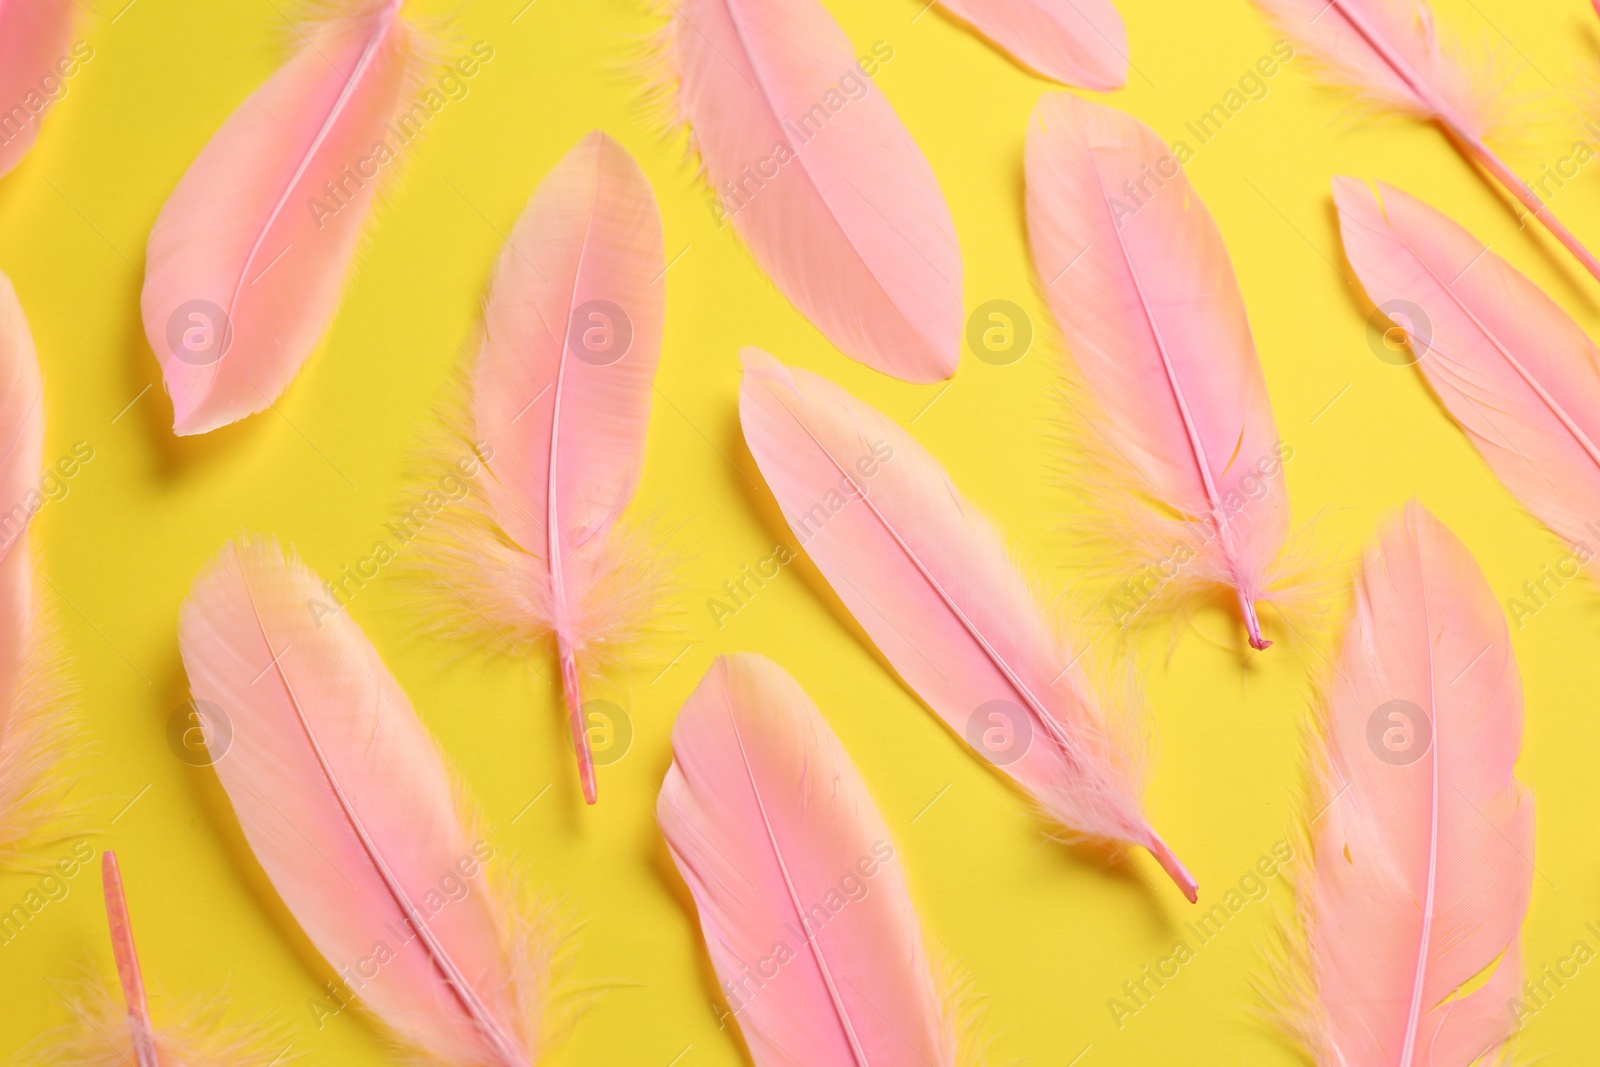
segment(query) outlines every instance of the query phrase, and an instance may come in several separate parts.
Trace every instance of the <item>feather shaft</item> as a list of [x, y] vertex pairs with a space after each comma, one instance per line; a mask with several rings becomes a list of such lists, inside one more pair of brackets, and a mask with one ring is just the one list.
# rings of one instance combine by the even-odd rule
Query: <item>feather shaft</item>
[[102, 855], [102, 880], [110, 934], [118, 977], [123, 992], [129, 1026], [138, 1067], [160, 1067], [155, 1036], [150, 1022], [147, 1000], [118, 863], [114, 851], [106, 850]]

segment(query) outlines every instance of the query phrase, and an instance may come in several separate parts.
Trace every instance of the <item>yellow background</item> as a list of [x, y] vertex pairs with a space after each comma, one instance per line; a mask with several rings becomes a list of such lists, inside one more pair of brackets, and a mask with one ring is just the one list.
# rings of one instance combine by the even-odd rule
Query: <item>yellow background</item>
[[[678, 560], [677, 637], [610, 686], [631, 711], [637, 737], [625, 759], [601, 770], [601, 806], [584, 811], [559, 718], [559, 693], [520, 664], [419, 637], [394, 564], [350, 604], [486, 810], [496, 838], [578, 921], [573, 981], [601, 994], [550, 1064], [726, 1065], [744, 1062], [735, 1037], [720, 1029], [697, 932], [651, 817], [675, 711], [717, 653], [751, 649], [774, 657], [809, 690], [857, 762], [895, 835], [927, 933], [981, 995], [995, 1064], [1291, 1063], [1295, 1054], [1252, 1014], [1282, 878], [1119, 1029], [1106, 1002], [1169, 950], [1191, 910], [1143, 854], [1119, 871], [1050, 844], [1022, 801], [928, 714], [845, 627], [810, 564], [798, 561], [717, 629], [705, 601], [784, 539], [736, 425], [737, 349], [749, 343], [828, 376], [906, 424], [1027, 555], [1063, 579], [1065, 495], [1050, 480], [1053, 353], [1042, 341], [1019, 364], [990, 367], [966, 351], [949, 389], [893, 381], [839, 356], [770, 285], [729, 229], [718, 229], [682, 148], [651, 126], [628, 67], [654, 22], [629, 0], [415, 0], [417, 14], [456, 15], [452, 55], [485, 40], [496, 54], [440, 114], [380, 214], [337, 321], [279, 406], [222, 432], [178, 442], [137, 310], [146, 235], [169, 190], [224, 117], [276, 67], [290, 30], [270, 0], [107, 0], [86, 35], [95, 48], [24, 164], [0, 184], [0, 267], [14, 279], [38, 343], [48, 398], [48, 460], [87, 440], [96, 454], [33, 527], [43, 572], [55, 588], [89, 744], [77, 792], [94, 845], [120, 850], [148, 977], [167, 998], [222, 989], [235, 1014], [276, 1019], [307, 1064], [385, 1063], [377, 1030], [352, 1010], [317, 1027], [309, 1006], [328, 977], [251, 865], [213, 775], [174, 759], [164, 728], [186, 693], [174, 635], [176, 612], [197, 570], [228, 536], [254, 529], [281, 537], [327, 578], [364, 556], [411, 499], [405, 475], [475, 324], [491, 262], [534, 185], [588, 129], [604, 128], [639, 158], [661, 201], [669, 260], [667, 321], [640, 505], [659, 509]], [[1369, 346], [1366, 303], [1340, 255], [1328, 179], [1339, 173], [1391, 180], [1453, 215], [1540, 283], [1592, 332], [1600, 327], [1600, 290], [1426, 127], [1359, 119], [1296, 58], [1187, 167], [1233, 253], [1282, 434], [1296, 449], [1286, 473], [1297, 522], [1318, 517], [1316, 546], [1346, 561], [1384, 513], [1416, 494], [1467, 542], [1502, 599], [1564, 554], [1559, 543], [1509, 499], [1410, 370], [1381, 363]], [[1198, 875], [1206, 908], [1294, 827], [1302, 765], [1298, 734], [1324, 633], [1309, 648], [1240, 655], [1238, 622], [1221, 609], [1201, 614], [1167, 659], [1168, 633], [1152, 633], [1139, 649], [1160, 749], [1147, 792], [1150, 818]], [[1021, 155], [1025, 119], [1046, 84], [918, 0], [825, 0], [860, 53], [881, 39], [895, 50], [876, 78], [927, 155], [948, 199], [965, 254], [967, 306], [1012, 299], [1045, 326], [1023, 242]], [[1528, 700], [1522, 775], [1538, 796], [1538, 868], [1524, 940], [1529, 971], [1557, 962], [1600, 916], [1600, 718], [1600, 614], [1592, 587], [1574, 582], [1513, 635]], [[1106, 97], [1172, 139], [1233, 87], [1278, 37], [1244, 0], [1123, 0], [1135, 66], [1127, 90]], [[1532, 101], [1514, 167], [1531, 178], [1582, 137], [1574, 88], [1600, 64], [1600, 28], [1585, 0], [1439, 0], [1440, 25], [1496, 47]], [[68, 1014], [49, 984], [111, 963], [93, 867], [0, 952], [0, 1056]], [[1524, 1046], [1556, 1063], [1590, 1063], [1600, 1045], [1600, 965], [1590, 964], [1525, 1027]], [[1553, 203], [1577, 233], [1600, 243], [1600, 164], [1591, 164]], [[0, 908], [21, 900], [37, 876], [0, 874]]]

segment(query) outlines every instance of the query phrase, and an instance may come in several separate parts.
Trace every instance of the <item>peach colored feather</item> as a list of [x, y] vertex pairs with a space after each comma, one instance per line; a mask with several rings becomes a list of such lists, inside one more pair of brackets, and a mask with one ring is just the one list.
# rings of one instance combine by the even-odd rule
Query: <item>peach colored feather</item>
[[1140, 801], [1141, 752], [1131, 729], [1117, 730], [1108, 719], [1079, 662], [1083, 653], [1059, 641], [991, 523], [961, 497], [940, 464], [898, 426], [824, 378], [785, 366], [760, 350], [746, 349], [739, 416], [747, 444], [790, 526], [835, 592], [895, 670], [931, 709], [1026, 792], [1051, 819], [1071, 832], [1148, 848], [1190, 900], [1196, 900], [1196, 882], [1148, 823]]
[[1062, 83], [1103, 92], [1124, 87], [1129, 63], [1126, 26], [1111, 0], [940, 0], [940, 6], [993, 42], [1031, 70]]
[[54, 817], [65, 783], [55, 766], [66, 744], [61, 699], [62, 666], [37, 602], [29, 534], [32, 517], [45, 501], [40, 489], [44, 432], [44, 400], [37, 355], [25, 315], [9, 278], [0, 273], [0, 860], [15, 859], [23, 842], [32, 837]]
[[472, 503], [429, 538], [429, 566], [443, 582], [445, 614], [474, 635], [528, 654], [544, 643], [554, 644], [583, 793], [591, 805], [598, 797], [583, 696], [583, 678], [614, 659], [645, 626], [655, 586], [652, 548], [639, 529], [620, 522], [640, 479], [664, 314], [664, 250], [660, 216], [651, 186], [633, 158], [618, 143], [596, 130], [571, 150], [536, 189], [499, 257], [484, 316], [483, 336], [472, 374], [470, 412], [464, 433], [478, 450], [489, 472], [475, 483]]
[[402, 0], [343, 0], [326, 22], [298, 27], [303, 41], [294, 56], [236, 109], [195, 159], [162, 209], [149, 238], [141, 309], [146, 336], [161, 365], [178, 435], [205, 433], [271, 406], [298, 372], [334, 316], [377, 187], [398, 164], [387, 126], [399, 113], [423, 63], [424, 43], [399, 11]]
[[887, 828], [843, 746], [799, 685], [775, 663], [755, 654], [718, 657], [680, 711], [672, 732], [673, 756], [655, 810], [674, 862], [694, 897], [705, 945], [755, 1067], [842, 1065], [888, 1067], [953, 1067], [958, 1061], [959, 1037], [934, 980], [903, 872]]
[[66, 92], [65, 73], [78, 62], [71, 53], [76, 0], [0, 0], [0, 177], [10, 172], [33, 145], [49, 108]]
[[688, 125], [707, 180], [758, 262], [790, 300], [840, 351], [878, 370], [914, 383], [946, 379], [956, 371], [962, 328], [962, 261], [951, 216], [933, 172], [890, 104], [861, 66], [842, 30], [817, 0], [684, 0], [673, 4], [667, 61], [677, 81], [677, 118]]
[[1340, 657], [1326, 688], [1320, 750], [1315, 753], [1311, 869], [1296, 886], [1304, 943], [1296, 953], [1301, 967], [1288, 1022], [1321, 1067], [1451, 1067], [1506, 1062], [1504, 1046], [1518, 1028], [1511, 1006], [1522, 984], [1520, 928], [1527, 910], [1534, 870], [1533, 795], [1512, 775], [1522, 739], [1522, 692], [1501, 606], [1466, 548], [1431, 514], [1414, 502], [1382, 530], [1377, 544], [1366, 552]]
[[1257, 0], [1258, 4], [1299, 49], [1314, 57], [1333, 79], [1377, 106], [1437, 125], [1458, 149], [1485, 169], [1595, 277], [1600, 280], [1600, 263], [1555, 216], [1536, 194], [1487, 144], [1506, 94], [1506, 86], [1489, 70], [1470, 69], [1465, 60], [1440, 42], [1430, 6], [1423, 0]]
[[1447, 216], [1395, 188], [1379, 184], [1380, 197], [1355, 179], [1339, 178], [1333, 183], [1345, 253], [1370, 298], [1405, 327], [1408, 342], [1430, 386], [1502, 483], [1523, 506], [1569, 544], [1600, 545], [1600, 353], [1575, 321], [1538, 287]]
[[1195, 558], [1181, 566], [1169, 592], [1210, 584], [1228, 588], [1239, 603], [1252, 647], [1266, 649], [1255, 603], [1271, 599], [1288, 533], [1288, 504], [1275, 421], [1238, 284], [1218, 229], [1165, 144], [1149, 128], [1121, 111], [1057, 92], [1042, 99], [1030, 120], [1025, 153], [1027, 220], [1033, 259], [1056, 320], [1063, 330], [1076, 376], [1099, 410], [1091, 425], [1127, 481], [1104, 501], [1108, 510], [1123, 509], [1132, 531], [1124, 542], [1168, 553], [1176, 540], [1199, 545]]
[[102, 890], [118, 979], [116, 990], [94, 977], [71, 991], [68, 1002], [75, 1016], [69, 1025], [44, 1036], [29, 1049], [28, 1062], [69, 1067], [271, 1067], [285, 1061], [289, 1044], [273, 1042], [262, 1028], [224, 1023], [218, 1011], [191, 1012], [158, 1028], [152, 1021], [119, 864], [115, 853], [108, 849], [101, 856]]
[[[232, 745], [215, 754], [214, 768], [255, 857], [312, 943], [338, 973], [356, 975], [356, 995], [406, 1048], [431, 1061], [464, 1067], [531, 1067], [545, 1050], [541, 1022], [548, 995], [549, 946], [525, 927], [516, 906], [479, 880], [478, 844], [442, 756], [378, 653], [346, 613], [318, 620], [312, 608], [326, 588], [303, 564], [285, 558], [274, 542], [258, 539], [228, 544], [197, 579], [179, 619], [179, 645], [194, 699], [215, 704], [232, 722]], [[440, 895], [441, 881], [452, 878], [472, 886], [460, 899]]]

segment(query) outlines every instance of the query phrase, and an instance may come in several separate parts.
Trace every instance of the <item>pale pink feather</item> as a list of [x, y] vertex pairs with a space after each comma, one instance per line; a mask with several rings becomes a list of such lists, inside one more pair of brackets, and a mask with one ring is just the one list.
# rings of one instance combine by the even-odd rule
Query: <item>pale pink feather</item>
[[638, 557], [649, 552], [634, 530], [618, 527], [640, 478], [664, 313], [664, 253], [660, 214], [649, 182], [625, 148], [596, 130], [572, 149], [535, 190], [499, 258], [485, 312], [483, 335], [471, 381], [470, 433], [489, 471], [478, 487], [484, 522], [445, 523], [435, 565], [449, 583], [453, 605], [470, 630], [485, 621], [495, 637], [515, 642], [554, 641], [585, 800], [595, 803], [596, 786], [583, 705], [582, 677], [619, 653], [637, 626], [642, 586]]
[[44, 663], [28, 534], [31, 519], [45, 500], [40, 489], [44, 431], [44, 400], [37, 355], [25, 315], [9, 278], [0, 273], [0, 856], [5, 856], [49, 819], [58, 791], [45, 785], [59, 751], [61, 718], [48, 680], [40, 673]]
[[815, 1067], [819, 1065], [955, 1067], [959, 1043], [932, 974], [902, 868], [887, 827], [840, 742], [801, 687], [775, 663], [756, 654], [718, 657], [679, 713], [672, 732], [673, 757], [657, 802], [657, 817], [675, 863], [693, 895], [707, 951], [756, 1067]]
[[1129, 64], [1127, 34], [1123, 20], [1110, 0], [940, 0], [941, 6], [991, 40], [1030, 69], [1062, 83], [1088, 89], [1107, 91], [1124, 87]]
[[[308, 937], [336, 972], [358, 974], [358, 996], [408, 1047], [444, 1063], [477, 1067], [529, 1067], [543, 1050], [539, 1024], [542, 977], [522, 957], [503, 903], [477, 883], [463, 899], [441, 900], [440, 880], [463, 875], [474, 861], [474, 842], [441, 754], [377, 652], [347, 613], [318, 620], [310, 605], [326, 594], [324, 584], [298, 561], [286, 560], [274, 542], [258, 539], [227, 545], [197, 580], [179, 618], [179, 645], [193, 697], [218, 707], [232, 725], [232, 745], [216, 754], [215, 770], [255, 857]], [[372, 965], [379, 944], [392, 956]]]
[[962, 261], [951, 216], [932, 170], [891, 105], [862, 69], [847, 37], [817, 0], [685, 0], [674, 4], [669, 61], [678, 79], [678, 109], [724, 211], [779, 288], [842, 352], [888, 374], [913, 382], [933, 382], [956, 372], [962, 326]]
[[78, 61], [71, 53], [76, 0], [0, 0], [0, 177], [12, 170], [34, 143], [50, 106], [66, 93], [66, 71], [75, 70]]
[[1313, 805], [1321, 812], [1309, 827], [1315, 851], [1312, 869], [1297, 889], [1306, 944], [1303, 998], [1293, 1024], [1321, 1066], [1463, 1067], [1481, 1061], [1494, 1063], [1517, 1027], [1511, 1006], [1522, 984], [1520, 936], [1534, 873], [1534, 808], [1532, 795], [1512, 774], [1522, 741], [1522, 692], [1501, 606], [1466, 548], [1432, 515], [1413, 501], [1365, 555], [1337, 668], [1329, 681]]
[[160, 363], [174, 409], [174, 433], [201, 434], [267, 408], [281, 395], [323, 335], [335, 312], [377, 186], [399, 165], [388, 125], [398, 114], [422, 61], [423, 43], [399, 11], [401, 0], [345, 0], [328, 21], [300, 26], [303, 41], [293, 56], [235, 110], [195, 159], [164, 206], [150, 235], [141, 307], [146, 336]]
[[1334, 79], [1374, 105], [1437, 124], [1460, 150], [1478, 163], [1550, 231], [1587, 271], [1600, 280], [1600, 263], [1552, 213], [1536, 194], [1486, 143], [1498, 121], [1508, 87], [1488, 69], [1474, 69], [1439, 40], [1431, 9], [1424, 0], [1256, 0], [1259, 5], [1299, 49], [1313, 57]]
[[1345, 253], [1371, 300], [1402, 324], [1419, 367], [1440, 400], [1505, 486], [1531, 512], [1569, 544], [1600, 545], [1600, 353], [1574, 320], [1538, 287], [1447, 216], [1395, 188], [1380, 184], [1382, 203], [1368, 186], [1347, 177], [1333, 183]]
[[1196, 529], [1201, 548], [1179, 577], [1225, 584], [1238, 596], [1253, 648], [1265, 649], [1254, 603], [1271, 597], [1271, 583], [1288, 534], [1288, 505], [1273, 414], [1237, 281], [1219, 231], [1164, 142], [1138, 120], [1109, 107], [1057, 92], [1042, 99], [1030, 121], [1025, 154], [1027, 221], [1035, 266], [1080, 378], [1099, 409], [1092, 430], [1135, 474], [1137, 491], [1163, 510], [1129, 506], [1133, 522], [1161, 523], [1168, 511]]
[[746, 349], [739, 416], [747, 443], [791, 528], [844, 604], [909, 687], [959, 735], [969, 740], [993, 727], [1015, 731], [1010, 743], [991, 749], [986, 740], [977, 747], [1039, 805], [1048, 817], [1072, 832], [1138, 845], [1150, 850], [1192, 902], [1197, 884], [1147, 822], [1141, 809], [1139, 752], [1130, 738], [1113, 728], [1078, 662], [1082, 653], [1058, 639], [992, 524], [962, 498], [939, 463], [900, 427], [824, 378], [784, 366], [760, 350]]

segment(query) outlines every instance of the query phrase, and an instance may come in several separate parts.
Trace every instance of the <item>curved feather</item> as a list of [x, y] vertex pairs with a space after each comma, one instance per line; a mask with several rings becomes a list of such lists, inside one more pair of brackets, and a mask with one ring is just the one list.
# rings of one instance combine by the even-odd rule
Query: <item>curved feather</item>
[[75, 0], [0, 0], [0, 124], [0, 177], [12, 170], [34, 143], [49, 107], [65, 93], [63, 71], [57, 64], [69, 57], [75, 14]]
[[35, 346], [22, 308], [9, 278], [0, 273], [0, 857], [7, 857], [47, 821], [60, 791], [46, 786], [52, 765], [59, 754], [62, 721], [57, 705], [57, 665], [50, 661], [36, 605], [28, 528], [43, 499], [38, 485], [43, 462], [44, 413], [43, 392]]
[[1557, 238], [1588, 272], [1600, 280], [1600, 262], [1562, 224], [1535, 193], [1485, 142], [1498, 123], [1506, 88], [1489, 70], [1470, 69], [1463, 58], [1440, 44], [1431, 9], [1424, 0], [1256, 0], [1298, 49], [1312, 56], [1332, 77], [1375, 105], [1438, 124], [1457, 147], [1482, 166]]
[[[1139, 492], [1200, 530], [1201, 550], [1180, 578], [1220, 582], [1236, 591], [1254, 648], [1266, 648], [1253, 605], [1270, 597], [1269, 586], [1288, 533], [1288, 506], [1281, 466], [1275, 464], [1280, 442], [1238, 285], [1220, 233], [1165, 144], [1137, 119], [1111, 108], [1058, 92], [1042, 98], [1030, 122], [1025, 154], [1027, 218], [1034, 261], [1079, 375], [1105, 417], [1093, 427], [1135, 473]], [[1148, 525], [1163, 521], [1151, 512], [1133, 520]]]
[[345, 614], [317, 619], [310, 606], [325, 594], [323, 582], [297, 561], [286, 560], [274, 543], [258, 539], [227, 545], [197, 580], [180, 616], [179, 645], [193, 695], [218, 707], [232, 724], [232, 745], [218, 754], [214, 767], [256, 858], [314, 945], [335, 970], [359, 975], [359, 998], [407, 1045], [441, 1063], [486, 1067], [530, 1067], [543, 1045], [538, 1028], [544, 993], [542, 963], [517, 941], [502, 903], [477, 887], [460, 900], [441, 901], [440, 881], [467, 874], [477, 856], [446, 766], [402, 690], [356, 624]]
[[1148, 848], [1192, 902], [1197, 884], [1143, 817], [1137, 744], [1112, 728], [1073, 651], [1058, 641], [991, 523], [962, 499], [939, 463], [897, 425], [816, 374], [785, 367], [760, 350], [746, 349], [739, 416], [747, 443], [789, 524], [838, 596], [909, 687], [961, 737], [981, 736], [993, 715], [1026, 742], [977, 746], [1039, 804], [1047, 816], [1070, 830]]
[[472, 376], [471, 433], [491, 475], [480, 480], [478, 508], [486, 522], [447, 522], [435, 554], [466, 625], [521, 644], [554, 640], [583, 789], [589, 804], [596, 801], [596, 786], [582, 705], [581, 676], [617, 653], [636, 631], [649, 596], [646, 545], [617, 522], [633, 497], [642, 468], [653, 381], [659, 358], [664, 308], [662, 227], [653, 191], [634, 159], [616, 142], [596, 130], [574, 147], [536, 189], [499, 257], [485, 313], [483, 337]]
[[756, 1067], [800, 1067], [823, 1064], [954, 1067], [958, 1041], [934, 982], [904, 877], [888, 831], [849, 756], [801, 687], [775, 663], [756, 654], [718, 657], [679, 713], [672, 733], [673, 757], [659, 796], [656, 815], [672, 855], [694, 898], [707, 950]]
[[1129, 61], [1125, 23], [1110, 0], [941, 0], [941, 6], [1037, 73], [1069, 85], [1105, 92], [1124, 87]]
[[1413, 501], [1365, 555], [1338, 667], [1329, 684], [1313, 804], [1324, 810], [1311, 827], [1315, 857], [1307, 881], [1298, 887], [1309, 972], [1297, 1028], [1319, 1064], [1457, 1067], [1492, 1061], [1517, 1027], [1509, 1008], [1522, 983], [1519, 930], [1528, 906], [1533, 872], [1534, 798], [1512, 775], [1522, 739], [1522, 693], [1501, 607], [1468, 551], [1437, 519]]
[[1570, 544], [1596, 542], [1593, 525], [1600, 521], [1600, 353], [1574, 320], [1534, 284], [1447, 216], [1393, 187], [1379, 184], [1380, 198], [1355, 179], [1336, 178], [1334, 188], [1345, 252], [1371, 300], [1405, 322], [1409, 343], [1430, 386], [1502, 483], [1529, 511]]
[[880, 371], [915, 383], [949, 378], [957, 367], [962, 323], [962, 264], [952, 219], [932, 170], [892, 107], [863, 70], [842, 30], [816, 0], [684, 0], [673, 5], [670, 60], [678, 80], [678, 109], [724, 211], [777, 286], [842, 352]]
[[299, 29], [305, 40], [294, 56], [234, 111], [190, 166], [164, 206], [150, 235], [141, 308], [146, 336], [158, 359], [174, 409], [175, 434], [202, 434], [264, 409], [280, 396], [324, 333], [335, 312], [377, 184], [398, 165], [387, 130], [420, 66], [422, 45], [417, 33], [399, 14], [401, 0], [345, 0], [337, 17]]

